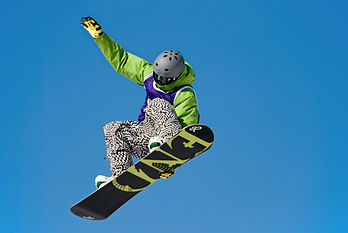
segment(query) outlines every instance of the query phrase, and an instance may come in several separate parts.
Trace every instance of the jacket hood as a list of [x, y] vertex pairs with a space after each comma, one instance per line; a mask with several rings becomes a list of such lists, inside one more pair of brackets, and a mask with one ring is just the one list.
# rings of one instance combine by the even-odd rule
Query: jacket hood
[[172, 83], [171, 83], [167, 85], [160, 85], [156, 83], [157, 87], [166, 92], [180, 89], [181, 87], [189, 85], [192, 86], [195, 80], [196, 79], [195, 74], [191, 66], [186, 62], [185, 61], [185, 66], [184, 70], [178, 79]]

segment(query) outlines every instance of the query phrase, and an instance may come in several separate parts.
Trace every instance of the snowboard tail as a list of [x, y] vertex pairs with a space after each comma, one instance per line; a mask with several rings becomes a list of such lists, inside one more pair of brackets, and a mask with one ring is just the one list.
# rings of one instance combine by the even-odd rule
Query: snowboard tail
[[76, 215], [88, 219], [101, 220], [108, 217], [130, 199], [153, 183], [159, 179], [162, 173], [169, 172], [173, 172], [183, 164], [210, 148], [214, 140], [214, 135], [211, 129], [204, 125], [192, 125], [186, 127], [171, 139], [132, 166], [119, 176], [75, 205], [71, 207], [71, 211]]

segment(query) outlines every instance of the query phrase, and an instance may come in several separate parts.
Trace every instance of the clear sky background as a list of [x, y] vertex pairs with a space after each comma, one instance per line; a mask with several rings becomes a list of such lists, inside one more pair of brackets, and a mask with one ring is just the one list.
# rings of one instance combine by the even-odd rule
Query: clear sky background
[[[347, 1], [296, 0], [194, 1], [109, 1], [53, 1], [34, 0], [30, 1], [2, 1], [1, 16], [0, 150], [0, 232], [60, 233], [79, 232], [161, 232], [208, 233], [219, 232], [262, 233], [348, 233], [348, 156], [347, 110], [348, 64]], [[167, 49], [178, 49], [195, 70], [197, 77], [194, 87], [197, 92], [201, 116], [201, 123], [209, 125], [215, 132], [216, 142], [210, 150], [179, 169], [173, 178], [159, 181], [138, 195], [105, 221], [88, 221], [71, 214], [69, 208], [94, 190], [94, 177], [98, 174], [110, 175], [107, 161], [103, 159], [106, 154], [102, 126], [111, 121], [122, 120], [135, 120], [145, 97], [144, 89], [116, 73], [107, 62], [90, 36], [79, 24], [82, 16], [92, 16], [100, 23], [105, 32], [121, 44], [126, 50], [152, 62], [159, 53]]]

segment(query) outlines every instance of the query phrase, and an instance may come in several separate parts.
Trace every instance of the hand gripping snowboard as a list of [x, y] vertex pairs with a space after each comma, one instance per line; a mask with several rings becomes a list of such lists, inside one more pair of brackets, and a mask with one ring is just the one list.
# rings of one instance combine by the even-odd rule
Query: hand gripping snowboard
[[159, 179], [163, 174], [172, 173], [180, 166], [210, 148], [213, 143], [214, 135], [211, 129], [204, 125], [197, 124], [186, 127], [174, 137], [139, 161], [119, 176], [75, 205], [71, 207], [71, 211], [76, 215], [86, 219], [102, 220], [108, 217], [129, 200], [137, 194]]

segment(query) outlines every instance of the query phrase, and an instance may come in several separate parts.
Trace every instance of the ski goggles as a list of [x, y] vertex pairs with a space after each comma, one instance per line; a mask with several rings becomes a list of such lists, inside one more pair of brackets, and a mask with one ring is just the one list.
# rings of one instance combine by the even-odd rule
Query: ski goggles
[[153, 74], [155, 82], [159, 84], [160, 85], [167, 85], [177, 80], [180, 75], [176, 77], [167, 77], [161, 76], [157, 74], [154, 71]]

